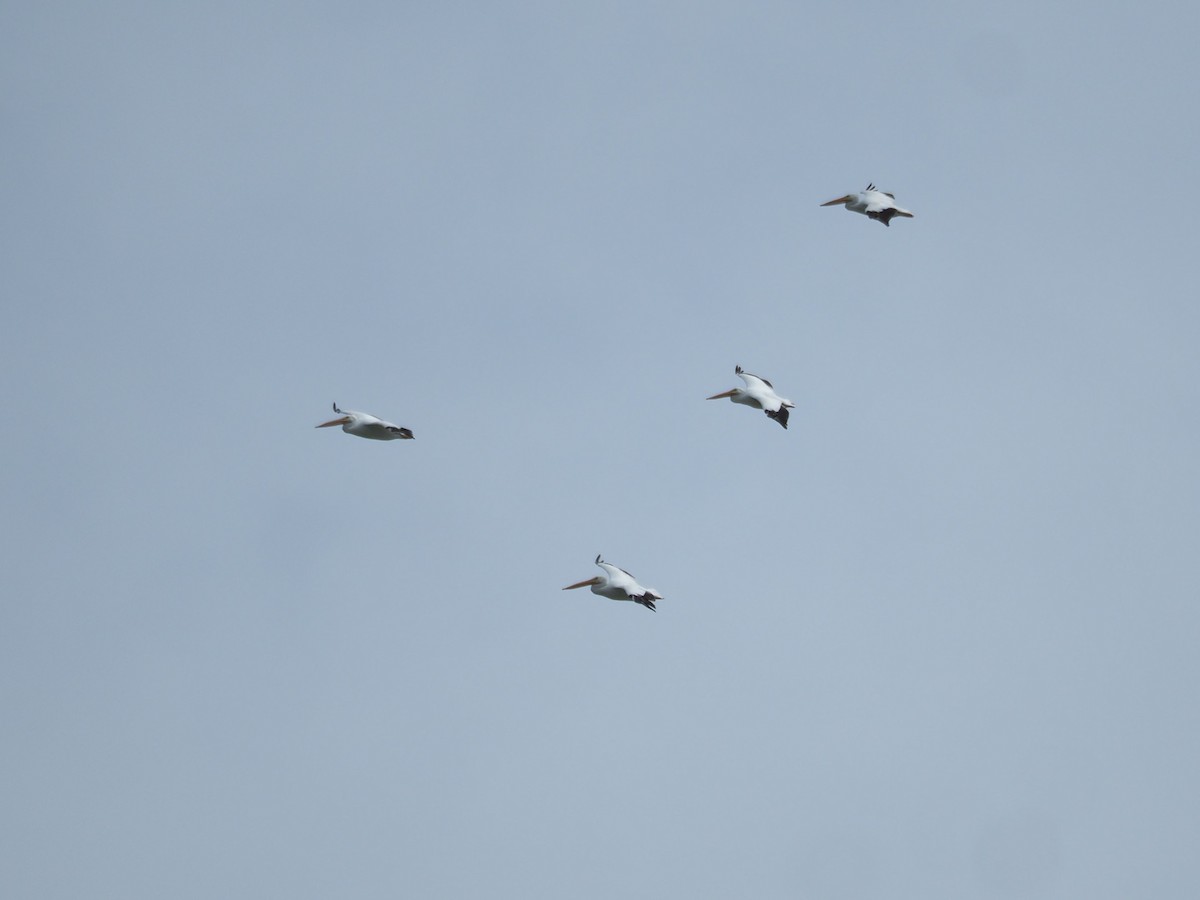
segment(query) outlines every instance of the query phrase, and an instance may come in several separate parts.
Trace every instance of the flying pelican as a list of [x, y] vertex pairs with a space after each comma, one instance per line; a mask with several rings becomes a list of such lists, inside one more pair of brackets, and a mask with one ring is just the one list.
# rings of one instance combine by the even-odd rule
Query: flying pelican
[[662, 595], [654, 590], [641, 586], [629, 572], [603, 561], [598, 554], [594, 563], [606, 573], [565, 587], [561, 590], [567, 590], [590, 586], [592, 593], [614, 600], [636, 602], [652, 611], [656, 611], [655, 601], [662, 599]]
[[830, 206], [842, 204], [850, 211], [864, 214], [871, 218], [882, 222], [886, 226], [890, 226], [890, 220], [896, 216], [914, 218], [913, 213], [896, 205], [894, 195], [877, 190], [874, 184], [869, 184], [863, 192], [845, 195], [837, 199], [821, 204], [821, 206]]
[[778, 422], [785, 430], [788, 426], [789, 408], [794, 408], [794, 403], [776, 394], [770, 381], [744, 371], [738, 364], [734, 371], [746, 384], [746, 388], [735, 388], [706, 398], [710, 400], [728, 397], [733, 402], [762, 409], [768, 417]]
[[315, 426], [321, 428], [340, 425], [346, 433], [368, 439], [379, 440], [413, 439], [414, 435], [410, 429], [397, 426], [366, 413], [341, 410], [334, 401], [333, 409], [340, 417]]

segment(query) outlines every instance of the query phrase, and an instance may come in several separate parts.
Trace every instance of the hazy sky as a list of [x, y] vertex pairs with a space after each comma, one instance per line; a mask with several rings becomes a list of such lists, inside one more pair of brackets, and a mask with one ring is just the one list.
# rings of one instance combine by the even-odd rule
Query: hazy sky
[[[49, 3], [0, 6], [0, 378], [5, 387], [0, 549], [0, 894], [16, 898], [914, 898], [1191, 898], [1200, 890], [1200, 576], [1200, 307], [1193, 188], [1200, 144], [1196, 4], [890, 3]], [[664, 594], [657, 614], [561, 586], [592, 576], [597, 552]], [[736, 385], [735, 363], [766, 377], [797, 404], [787, 431], [747, 408], [703, 398]], [[414, 429], [415, 442], [377, 443], [315, 428], [335, 401]], [[871, 182], [917, 214], [889, 228], [821, 203]]]

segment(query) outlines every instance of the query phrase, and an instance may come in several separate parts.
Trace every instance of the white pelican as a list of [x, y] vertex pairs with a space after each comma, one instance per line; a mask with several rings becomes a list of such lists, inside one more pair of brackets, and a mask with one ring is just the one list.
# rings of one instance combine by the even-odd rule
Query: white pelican
[[873, 184], [869, 184], [863, 192], [845, 195], [837, 199], [821, 204], [821, 206], [830, 206], [842, 204], [850, 211], [864, 214], [871, 218], [882, 222], [886, 226], [890, 226], [890, 220], [896, 216], [914, 218], [913, 213], [896, 205], [894, 195], [877, 190]]
[[738, 364], [734, 371], [746, 384], [746, 388], [735, 388], [706, 398], [710, 400], [728, 397], [733, 402], [762, 409], [768, 417], [778, 422], [785, 430], [788, 426], [789, 408], [794, 408], [794, 403], [776, 394], [771, 383], [767, 380], [746, 372]]
[[413, 439], [414, 435], [410, 429], [397, 426], [371, 415], [361, 412], [341, 410], [334, 401], [333, 409], [340, 417], [315, 426], [321, 428], [341, 425], [344, 432], [364, 438], [380, 440]]
[[567, 590], [590, 586], [592, 593], [614, 600], [636, 602], [652, 611], [656, 611], [655, 601], [662, 599], [662, 595], [654, 590], [641, 586], [629, 572], [603, 561], [598, 554], [594, 563], [606, 573], [565, 587], [561, 590]]

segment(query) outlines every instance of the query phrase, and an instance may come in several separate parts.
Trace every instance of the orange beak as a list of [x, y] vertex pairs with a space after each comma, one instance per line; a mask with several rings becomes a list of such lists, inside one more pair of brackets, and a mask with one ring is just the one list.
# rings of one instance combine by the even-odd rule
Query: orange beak
[[601, 579], [597, 576], [562, 588], [562, 590], [567, 590], [585, 587], [600, 583]]

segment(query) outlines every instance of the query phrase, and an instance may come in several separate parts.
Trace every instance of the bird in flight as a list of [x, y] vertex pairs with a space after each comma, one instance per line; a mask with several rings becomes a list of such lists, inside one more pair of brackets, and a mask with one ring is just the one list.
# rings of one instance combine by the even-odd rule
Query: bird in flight
[[589, 587], [593, 593], [616, 601], [631, 601], [644, 606], [652, 611], [656, 611], [655, 602], [663, 597], [655, 590], [641, 586], [630, 573], [604, 561], [598, 554], [594, 563], [602, 569], [604, 574], [566, 586], [561, 590], [568, 590]]
[[843, 204], [847, 210], [863, 214], [873, 219], [880, 221], [886, 226], [890, 226], [891, 219], [897, 216], [913, 218], [913, 213], [896, 205], [894, 195], [877, 190], [874, 184], [870, 184], [863, 192], [848, 194], [820, 205], [831, 206]]
[[314, 427], [322, 428], [340, 425], [344, 432], [360, 437], [375, 440], [413, 439], [414, 435], [410, 429], [398, 426], [369, 414], [350, 410], [341, 410], [334, 401], [333, 406], [334, 412], [340, 414], [338, 418], [320, 424]]
[[790, 400], [780, 397], [775, 391], [770, 381], [744, 371], [739, 365], [735, 367], [735, 373], [742, 379], [746, 386], [742, 388], [734, 388], [707, 398], [708, 400], [727, 398], [734, 402], [763, 410], [768, 417], [778, 422], [785, 430], [788, 426], [789, 408], [796, 406]]

